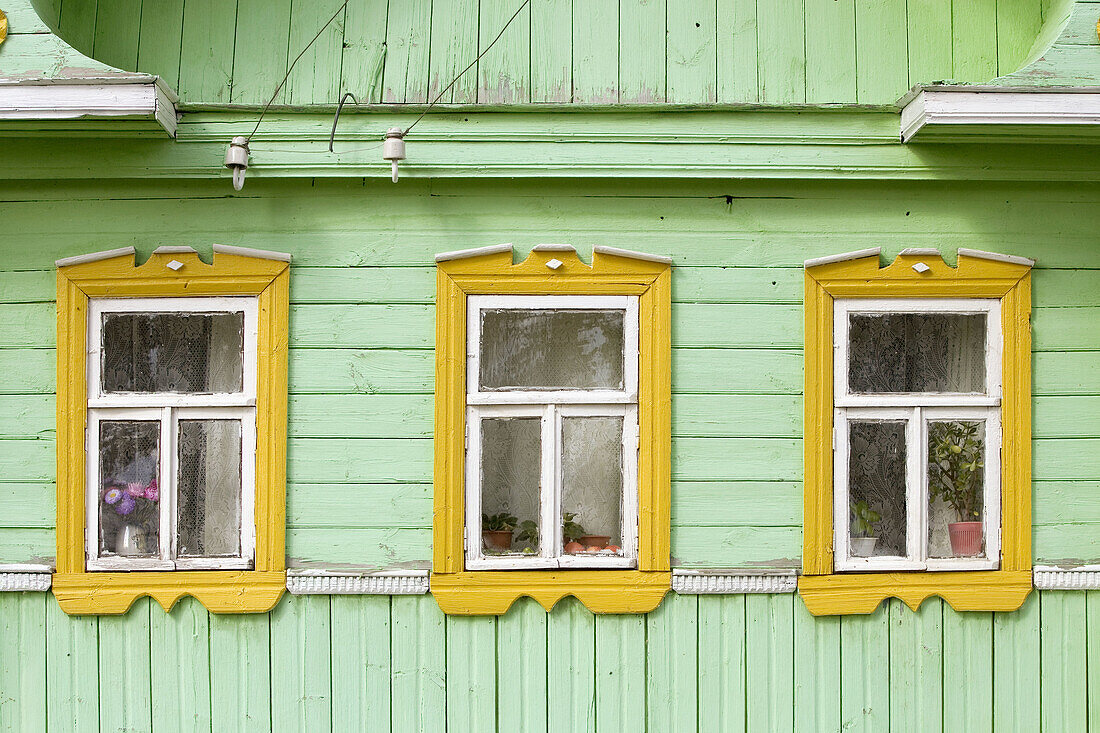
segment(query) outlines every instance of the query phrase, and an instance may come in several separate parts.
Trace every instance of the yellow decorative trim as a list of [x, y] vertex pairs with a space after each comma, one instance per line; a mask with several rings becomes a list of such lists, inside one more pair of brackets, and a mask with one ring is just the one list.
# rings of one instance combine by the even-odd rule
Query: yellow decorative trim
[[[285, 591], [285, 493], [289, 268], [286, 262], [226, 253], [216, 253], [213, 265], [207, 265], [193, 252], [154, 253], [144, 265], [135, 267], [132, 253], [57, 268], [57, 572], [52, 583], [60, 607], [68, 614], [124, 613], [135, 599], [148, 594], [168, 610], [183, 595], [193, 595], [211, 611], [220, 613], [268, 611]], [[86, 385], [85, 364], [88, 297], [177, 297], [251, 295], [260, 297], [257, 371], [256, 536], [255, 570], [249, 571], [89, 572], [85, 570], [84, 533]], [[184, 265], [174, 271], [166, 265], [174, 260]]]
[[622, 613], [644, 613], [654, 610], [669, 591], [671, 584], [671, 572], [577, 570], [573, 571], [473, 571], [450, 574], [432, 573], [429, 589], [445, 613], [456, 615], [504, 614], [519, 597], [530, 596], [549, 612], [564, 596], [574, 596], [595, 613], [609, 614]]
[[[880, 268], [878, 254], [808, 267], [805, 276], [805, 445], [803, 573], [798, 590], [813, 614], [869, 613], [884, 599], [895, 595], [914, 608], [928, 595], [941, 595], [957, 610], [1013, 610], [1019, 607], [1031, 589], [1031, 386], [1030, 264], [973, 256], [960, 252], [957, 267], [951, 268], [937, 255], [901, 253], [890, 266]], [[832, 478], [833, 352], [833, 299], [838, 297], [853, 298], [975, 297], [1000, 299], [1003, 337], [1002, 372], [1001, 560], [999, 570], [969, 572], [865, 573], [833, 574]], [[912, 267], [923, 262], [930, 270], [920, 274]]]
[[[513, 264], [511, 251], [500, 251], [438, 262], [437, 271], [435, 454], [432, 591], [444, 612], [461, 614], [502, 613], [518, 598], [528, 594], [549, 609], [562, 596], [575, 595], [592, 611], [602, 613], [643, 612], [654, 609], [670, 586], [671, 340], [671, 265], [608, 252], [595, 251], [591, 268], [571, 250], [534, 250], [522, 263]], [[540, 295], [639, 295], [639, 445], [639, 551], [637, 571], [465, 571], [463, 554], [465, 428], [466, 296], [483, 294]], [[563, 263], [554, 271], [545, 264], [553, 258]]]

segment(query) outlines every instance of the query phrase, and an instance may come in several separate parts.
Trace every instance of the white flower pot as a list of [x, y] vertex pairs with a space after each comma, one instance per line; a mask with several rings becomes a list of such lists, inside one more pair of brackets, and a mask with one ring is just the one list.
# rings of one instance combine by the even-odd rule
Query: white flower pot
[[878, 538], [874, 537], [850, 537], [851, 556], [856, 557], [868, 557], [872, 556]]

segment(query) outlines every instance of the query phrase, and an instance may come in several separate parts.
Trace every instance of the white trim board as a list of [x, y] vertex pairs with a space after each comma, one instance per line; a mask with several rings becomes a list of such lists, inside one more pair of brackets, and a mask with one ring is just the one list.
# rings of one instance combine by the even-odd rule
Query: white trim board
[[292, 594], [369, 594], [392, 595], [415, 595], [429, 593], [429, 571], [410, 571], [370, 574], [358, 574], [318, 573], [309, 571], [301, 572], [288, 571], [287, 576], [287, 590]]
[[735, 594], [758, 593], [794, 593], [797, 589], [797, 576], [794, 571], [783, 573], [765, 573], [759, 574], [744, 572], [673, 569], [671, 589], [678, 594]]
[[51, 573], [29, 572], [0, 572], [0, 592], [47, 591], [52, 586], [52, 577]]
[[1006, 135], [1017, 138], [1044, 137], [1079, 137], [1100, 134], [1100, 90], [1032, 91], [1009, 90], [995, 87], [950, 87], [946, 88], [924, 88], [902, 99], [900, 134], [902, 142], [933, 139], [933, 133], [943, 133], [944, 137], [934, 136], [935, 140], [957, 139], [961, 137], [997, 137]]
[[172, 137], [176, 135], [177, 117], [175, 104], [176, 94], [158, 79], [148, 82], [96, 83], [0, 84], [0, 120], [61, 120], [85, 118], [106, 118], [129, 117], [148, 118], [154, 120]]

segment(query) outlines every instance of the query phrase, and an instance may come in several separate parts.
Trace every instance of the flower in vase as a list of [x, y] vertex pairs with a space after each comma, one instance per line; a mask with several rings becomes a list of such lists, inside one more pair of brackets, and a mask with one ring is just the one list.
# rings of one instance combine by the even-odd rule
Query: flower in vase
[[159, 500], [159, 486], [157, 480], [153, 479], [145, 488], [144, 493], [144, 497], [149, 500], [154, 502]]
[[134, 498], [128, 494], [123, 496], [116, 506], [116, 511], [121, 515], [128, 515], [132, 513], [136, 506], [136, 502]]
[[121, 489], [117, 487], [111, 487], [104, 493], [104, 500], [107, 504], [112, 505], [116, 504], [123, 496], [123, 493]]
[[145, 485], [140, 482], [128, 482], [126, 489], [128, 494], [133, 497], [144, 497], [145, 493]]

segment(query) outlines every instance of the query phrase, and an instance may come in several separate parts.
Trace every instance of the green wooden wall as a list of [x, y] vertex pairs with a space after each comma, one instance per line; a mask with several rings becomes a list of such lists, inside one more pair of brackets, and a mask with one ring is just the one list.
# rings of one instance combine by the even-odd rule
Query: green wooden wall
[[430, 557], [434, 294], [434, 253], [512, 241], [521, 252], [540, 242], [572, 242], [586, 257], [596, 243], [673, 256], [673, 558], [682, 567], [798, 568], [801, 554], [802, 262], [807, 258], [879, 245], [890, 257], [904, 247], [975, 248], [1038, 258], [1034, 279], [1034, 554], [1036, 562], [1080, 565], [1100, 560], [1100, 184], [829, 181], [816, 182], [422, 181], [255, 180], [236, 196], [225, 181], [165, 182], [60, 181], [0, 183], [0, 563], [51, 562], [54, 554], [54, 258], [134, 244], [145, 255], [159, 244], [187, 244], [207, 253], [213, 242], [292, 252], [288, 526], [288, 555], [291, 567], [427, 567]]
[[1100, 730], [1100, 591], [1033, 593], [1017, 613], [956, 613], [937, 599], [927, 600], [916, 614], [894, 600], [868, 616], [813, 618], [795, 595], [669, 596], [653, 614], [595, 617], [570, 599], [548, 613], [526, 598], [501, 617], [444, 617], [430, 596], [306, 596], [285, 598], [270, 615], [212, 616], [190, 598], [167, 613], [145, 598], [123, 617], [66, 617], [47, 593], [0, 593], [0, 729], [7, 731], [293, 731], [602, 733], [633, 732], [858, 732], [1074, 733]]
[[[497, 44], [441, 101], [488, 104], [559, 102], [586, 104], [642, 103], [893, 104], [911, 85], [949, 79], [979, 83], [1018, 69], [1046, 21], [1066, 0], [766, 0], [532, 0]], [[343, 11], [339, 0], [79, 0], [35, 0], [42, 17], [79, 50], [116, 67], [159, 74], [180, 92], [184, 104], [265, 104], [289, 65], [334, 11], [339, 16], [297, 65], [277, 102], [290, 105], [335, 104], [344, 90], [370, 102], [419, 103], [433, 98], [495, 37], [521, 0], [351, 0]]]

